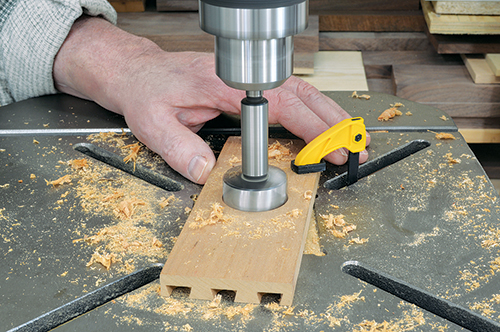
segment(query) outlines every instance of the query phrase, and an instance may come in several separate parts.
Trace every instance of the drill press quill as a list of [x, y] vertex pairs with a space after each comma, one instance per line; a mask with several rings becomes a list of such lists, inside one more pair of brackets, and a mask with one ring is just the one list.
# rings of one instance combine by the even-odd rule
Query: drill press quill
[[263, 90], [273, 89], [283, 84], [293, 71], [293, 36], [305, 30], [308, 22], [308, 0], [199, 0], [200, 26], [205, 32], [215, 35], [215, 56], [216, 74], [230, 87], [246, 91], [247, 96], [241, 102], [242, 165], [231, 169], [223, 177], [223, 200], [230, 207], [244, 211], [267, 211], [283, 205], [287, 200], [287, 176], [281, 169], [268, 165], [268, 102], [263, 96]]

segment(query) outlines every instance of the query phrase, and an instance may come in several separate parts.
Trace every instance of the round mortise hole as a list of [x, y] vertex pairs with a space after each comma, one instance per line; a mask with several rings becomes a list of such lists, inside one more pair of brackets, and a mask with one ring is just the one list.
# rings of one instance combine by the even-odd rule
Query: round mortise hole
[[170, 287], [172, 288], [170, 294], [171, 297], [174, 298], [187, 298], [190, 296], [191, 288], [189, 287]]
[[260, 299], [260, 304], [263, 305], [274, 303], [280, 304], [282, 294], [276, 293], [258, 293], [258, 295]]

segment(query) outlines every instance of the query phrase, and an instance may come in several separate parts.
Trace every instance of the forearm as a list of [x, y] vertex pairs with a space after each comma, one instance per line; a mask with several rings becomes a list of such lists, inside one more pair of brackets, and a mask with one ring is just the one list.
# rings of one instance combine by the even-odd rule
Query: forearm
[[102, 18], [83, 16], [76, 21], [54, 60], [53, 75], [56, 89], [62, 92], [95, 101], [105, 108], [123, 114], [124, 109], [123, 101], [128, 93], [133, 92], [134, 77], [141, 74], [138, 71], [138, 62], [147, 61], [147, 58], [161, 51], [157, 45], [146, 39], [135, 36], [120, 29]]

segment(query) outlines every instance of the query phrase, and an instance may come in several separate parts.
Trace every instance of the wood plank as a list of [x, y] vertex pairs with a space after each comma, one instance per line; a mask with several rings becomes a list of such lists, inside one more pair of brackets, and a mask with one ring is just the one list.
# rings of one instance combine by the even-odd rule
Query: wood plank
[[417, 51], [434, 50], [425, 34], [420, 32], [333, 32], [320, 32], [320, 51]]
[[361, 52], [340, 52], [324, 51], [315, 54], [314, 75], [304, 75], [299, 77], [311, 84], [321, 91], [349, 91], [353, 90], [364, 91], [368, 90], [368, 85], [366, 79]]
[[488, 34], [500, 34], [500, 16], [472, 15], [444, 15], [436, 14], [430, 1], [421, 0], [422, 8], [428, 28], [431, 34], [481, 34], [479, 35]]
[[462, 135], [467, 143], [500, 143], [500, 129], [491, 129], [463, 128], [459, 128], [459, 131]]
[[198, 0], [156, 0], [156, 5], [157, 11], [198, 11]]
[[434, 9], [437, 14], [457, 14], [480, 15], [500, 15], [500, 2], [492, 1], [432, 1]]
[[144, 12], [145, 10], [145, 0], [122, 0], [116, 1], [112, 0], [108, 0], [109, 2], [118, 13], [137, 12]]
[[500, 54], [486, 54], [486, 60], [490, 68], [495, 76], [500, 76]]
[[435, 49], [439, 54], [468, 54], [491, 53], [500, 53], [500, 43], [497, 36], [489, 35], [453, 35], [431, 34], [426, 27], [426, 33], [428, 36], [429, 40]]
[[[197, 13], [169, 13], [145, 12], [139, 14], [129, 13], [125, 13], [118, 15], [118, 26], [128, 32], [150, 39], [166, 51], [177, 52], [183, 51], [214, 52], [214, 37], [202, 31], [199, 25], [199, 18]], [[319, 18], [316, 16], [309, 16], [309, 27], [302, 33], [294, 37], [294, 47], [295, 51], [298, 55], [294, 64], [295, 72], [308, 74], [314, 69], [314, 55], [319, 49]]]
[[425, 21], [421, 11], [393, 12], [377, 12], [356, 11], [352, 12], [336, 12], [319, 15], [319, 30], [323, 32], [327, 32], [331, 31], [338, 32], [346, 31], [357, 32], [420, 32], [424, 31]]
[[[208, 180], [203, 188], [187, 221], [161, 273], [160, 279], [162, 296], [169, 296], [175, 287], [189, 287], [191, 298], [211, 300], [218, 291], [227, 290], [236, 292], [235, 302], [259, 303], [261, 294], [281, 294], [280, 304], [291, 306], [312, 211], [320, 173], [301, 175], [295, 174], [290, 168], [290, 159], [285, 158], [280, 161], [270, 160], [270, 163], [284, 170], [288, 178], [288, 200], [283, 206], [271, 211], [255, 213], [238, 211], [230, 208], [222, 200], [222, 177], [231, 166], [229, 160], [235, 156], [241, 158], [241, 139], [237, 137], [229, 137]], [[205, 219], [209, 214], [215, 202], [224, 207], [224, 216], [229, 221], [197, 228], [190, 227], [191, 223], [197, 224], [196, 217], [202, 215]], [[299, 140], [295, 140], [289, 147], [294, 157], [305, 144]], [[311, 200], [304, 198], [304, 193], [310, 189]], [[291, 140], [281, 140], [281, 144], [289, 144]], [[291, 213], [295, 210], [301, 214]]]
[[[471, 117], [498, 116], [499, 112], [500, 98], [500, 86], [491, 84], [474, 84], [465, 66], [458, 66], [454, 65], [446, 66], [418, 65], [395, 65], [393, 68], [393, 78], [396, 91], [395, 95], [409, 100], [433, 106], [447, 111], [450, 116], [464, 116]], [[460, 111], [460, 114], [454, 113]]]
[[419, 5], [418, 0], [309, 0], [309, 9], [311, 14], [319, 15], [327, 11], [355, 11], [359, 10], [368, 11], [404, 11], [419, 10]]
[[417, 65], [421, 64], [432, 65], [462, 65], [463, 63], [461, 57], [457, 55], [442, 55], [438, 54], [433, 50], [428, 50], [426, 51], [402, 51], [398, 52], [386, 51], [379, 51], [375, 52], [369, 51], [363, 52], [363, 61], [367, 78], [379, 78], [388, 79], [392, 78], [392, 65]]
[[477, 84], [500, 84], [500, 77], [495, 76], [493, 72], [485, 59], [484, 55], [480, 54], [478, 55], [462, 55], [465, 64], [473, 80]]

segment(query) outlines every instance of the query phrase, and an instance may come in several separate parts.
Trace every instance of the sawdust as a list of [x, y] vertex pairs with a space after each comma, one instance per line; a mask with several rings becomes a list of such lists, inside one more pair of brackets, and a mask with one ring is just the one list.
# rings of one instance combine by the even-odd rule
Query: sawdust
[[76, 159], [68, 161], [68, 165], [70, 165], [73, 169], [78, 170], [84, 169], [89, 167], [89, 165], [87, 161], [87, 159], [83, 158], [81, 159]]
[[316, 225], [316, 219], [313, 212], [313, 215], [310, 222], [309, 228], [304, 247], [304, 254], [310, 254], [318, 256], [325, 256], [325, 254], [321, 249], [319, 236], [318, 231]]
[[268, 157], [270, 160], [274, 160], [278, 162], [283, 161], [289, 160], [290, 162], [292, 159], [292, 154], [289, 148], [289, 146], [294, 142], [290, 142], [284, 145], [283, 145], [278, 141], [277, 141], [268, 146]]
[[168, 206], [174, 201], [175, 201], [175, 197], [174, 195], [170, 195], [168, 198], [162, 197], [160, 200], [159, 205], [161, 209], [163, 209]]
[[351, 96], [351, 98], [356, 99], [361, 99], [368, 100], [372, 97], [370, 96], [365, 94], [361, 95], [359, 95], [358, 96], [357, 91], [354, 91]]
[[127, 136], [125, 132], [123, 132], [119, 134], [115, 132], [99, 132], [101, 133], [92, 134], [87, 136], [87, 140], [91, 142], [92, 143], [99, 143], [104, 142], [110, 145], [118, 147], [122, 147], [126, 145], [124, 140], [131, 137], [132, 136]]
[[69, 183], [71, 183], [71, 176], [69, 175], [65, 175], [55, 180], [51, 181], [45, 180], [47, 184], [47, 185], [51, 185], [54, 187], [64, 184]]
[[194, 229], [199, 229], [208, 226], [218, 224], [231, 222], [231, 218], [224, 215], [224, 207], [220, 203], [216, 202], [212, 204], [212, 209], [208, 212], [208, 216], [206, 216], [208, 211], [198, 210], [194, 221], [189, 224], [189, 228]]
[[443, 133], [436, 133], [435, 138], [439, 140], [454, 140], [456, 139], [452, 134], [448, 133], [441, 132]]
[[327, 215], [319, 215], [322, 219], [325, 229], [336, 238], [340, 238], [345, 239], [347, 235], [356, 229], [356, 225], [352, 224], [347, 224], [344, 219], [346, 217], [342, 214], [338, 215], [329, 214]]
[[392, 108], [387, 109], [381, 113], [382, 114], [378, 117], [378, 121], [387, 121], [394, 118], [395, 116], [399, 116], [402, 115], [402, 112], [400, 111], [395, 107], [390, 107]]
[[133, 161], [134, 165], [134, 170], [135, 172], [136, 164], [136, 163], [141, 147], [139, 142], [136, 143], [127, 145], [126, 145], [120, 148], [123, 149], [128, 149], [130, 150], [129, 154], [122, 160], [126, 163]]
[[86, 266], [89, 267], [93, 265], [94, 263], [98, 263], [105, 267], [108, 271], [109, 270], [112, 264], [122, 260], [118, 259], [116, 254], [110, 253], [108, 253], [100, 254], [97, 249], [92, 255], [91, 259], [87, 264]]

